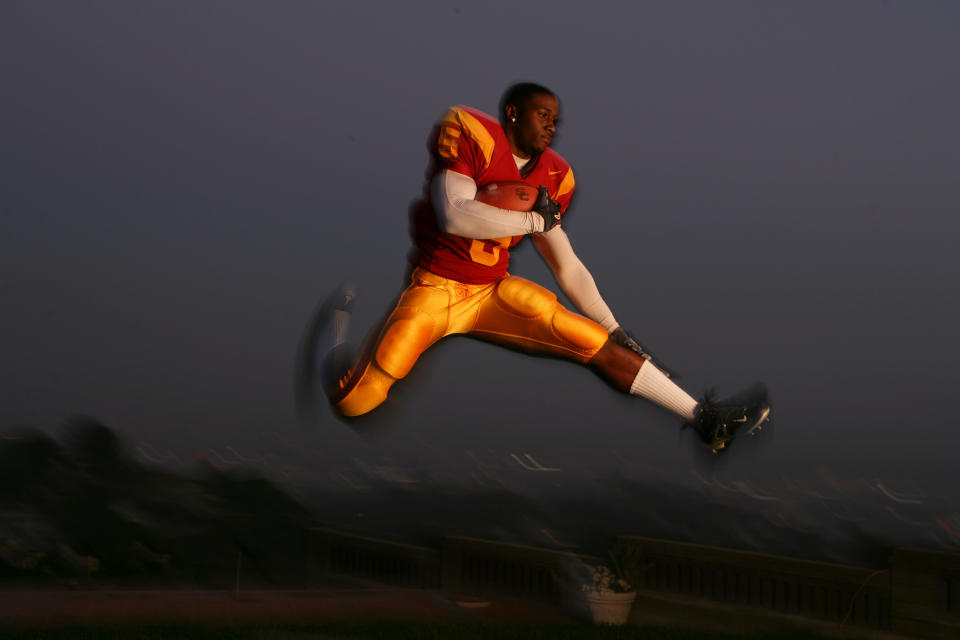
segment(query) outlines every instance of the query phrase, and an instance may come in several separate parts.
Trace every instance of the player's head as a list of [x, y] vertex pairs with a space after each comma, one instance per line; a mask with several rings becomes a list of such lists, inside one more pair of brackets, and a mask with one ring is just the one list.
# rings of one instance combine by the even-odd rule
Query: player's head
[[509, 86], [501, 98], [499, 115], [504, 129], [515, 153], [525, 157], [541, 153], [549, 146], [555, 133], [559, 115], [559, 101], [556, 95], [546, 87], [533, 83], [523, 82]]

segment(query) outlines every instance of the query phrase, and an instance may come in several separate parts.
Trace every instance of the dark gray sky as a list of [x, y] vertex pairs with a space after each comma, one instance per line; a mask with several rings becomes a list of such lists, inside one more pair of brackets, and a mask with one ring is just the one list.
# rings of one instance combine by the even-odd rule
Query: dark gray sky
[[[955, 415], [958, 302], [954, 246], [960, 230], [960, 5], [951, 1], [704, 1], [515, 3], [379, 2], [6, 2], [0, 8], [0, 293], [2, 300], [0, 430], [20, 424], [51, 428], [73, 413], [89, 414], [136, 438], [229, 438], [258, 429], [296, 433], [291, 369], [303, 326], [320, 297], [348, 276], [361, 287], [357, 323], [363, 332], [399, 290], [408, 246], [406, 207], [421, 189], [430, 126], [448, 105], [461, 102], [492, 112], [507, 83], [528, 78], [551, 87], [562, 97], [563, 125], [556, 146], [577, 171], [578, 194], [565, 226], [619, 320], [674, 368], [695, 395], [713, 385], [723, 394], [764, 379], [773, 393], [777, 430], [759, 464], [775, 470], [785, 464], [950, 467], [960, 446]], [[393, 395], [384, 415], [397, 432], [465, 446], [584, 447], [595, 441], [668, 464], [688, 465], [691, 443], [677, 438], [675, 420], [637, 400], [617, 397], [586, 371], [565, 363], [527, 358], [461, 338], [440, 346]], [[554, 285], [528, 245], [515, 253], [511, 272]], [[350, 431], [331, 418], [320, 434], [335, 447], [352, 445]]]

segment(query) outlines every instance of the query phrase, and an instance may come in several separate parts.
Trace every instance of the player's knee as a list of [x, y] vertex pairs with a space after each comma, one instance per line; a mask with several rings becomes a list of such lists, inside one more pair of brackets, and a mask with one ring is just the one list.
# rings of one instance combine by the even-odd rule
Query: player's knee
[[496, 288], [495, 295], [499, 306], [511, 314], [526, 318], [534, 318], [553, 313], [560, 307], [556, 295], [550, 291], [534, 283], [521, 278], [511, 277], [501, 281]]
[[551, 320], [553, 331], [564, 340], [570, 343], [578, 349], [593, 353], [597, 351], [604, 345], [608, 338], [608, 332], [599, 324], [583, 316], [573, 313], [559, 305]]
[[413, 308], [401, 308], [394, 313], [385, 328], [375, 353], [375, 361], [386, 373], [396, 379], [405, 378], [421, 354], [435, 339], [435, 323], [430, 315]]
[[336, 399], [333, 406], [341, 414], [348, 417], [354, 417], [370, 412], [385, 401], [390, 388], [396, 380], [381, 370], [376, 366], [370, 363], [365, 369], [359, 380], [344, 392], [342, 396]]

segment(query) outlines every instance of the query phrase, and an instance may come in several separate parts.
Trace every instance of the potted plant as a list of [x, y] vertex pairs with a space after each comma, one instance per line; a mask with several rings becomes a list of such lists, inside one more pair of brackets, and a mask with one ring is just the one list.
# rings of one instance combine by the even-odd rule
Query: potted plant
[[636, 596], [635, 586], [641, 581], [644, 572], [653, 564], [641, 565], [642, 555], [639, 546], [631, 545], [620, 545], [616, 550], [609, 553], [610, 560], [605, 564], [593, 566], [581, 588], [584, 593], [593, 621], [598, 624], [609, 625], [622, 625], [626, 623]]

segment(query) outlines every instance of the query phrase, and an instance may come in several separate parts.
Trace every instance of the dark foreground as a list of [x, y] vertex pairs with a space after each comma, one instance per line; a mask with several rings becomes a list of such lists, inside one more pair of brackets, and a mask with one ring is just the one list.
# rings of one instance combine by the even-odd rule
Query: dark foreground
[[777, 634], [763, 634], [719, 633], [651, 627], [636, 627], [606, 628], [550, 624], [542, 625], [519, 623], [500, 625], [473, 623], [366, 622], [362, 623], [333, 623], [313, 625], [254, 625], [250, 626], [164, 625], [113, 627], [78, 627], [38, 630], [0, 630], [0, 637], [15, 639], [81, 640], [86, 639], [127, 639], [172, 640], [176, 639], [275, 640], [308, 639], [327, 640], [350, 638], [377, 640], [406, 639], [432, 639], [451, 638], [459, 640], [503, 639], [507, 640], [574, 639], [648, 639], [655, 638], [669, 640], [722, 639], [752, 637], [779, 640], [800, 640], [828, 637], [800, 631], [787, 631]]
[[763, 619], [727, 607], [717, 612], [678, 618], [670, 602], [662, 600], [638, 601], [627, 627], [614, 628], [593, 626], [580, 612], [570, 608], [503, 597], [457, 599], [426, 590], [379, 587], [285, 591], [253, 591], [239, 594], [221, 591], [12, 591], [0, 593], [0, 638], [23, 639], [137, 638], [152, 639], [222, 639], [437, 638], [521, 638], [528, 640], [542, 638], [671, 638], [682, 639], [705, 638], [875, 638], [839, 627], [817, 627], [799, 620]]

